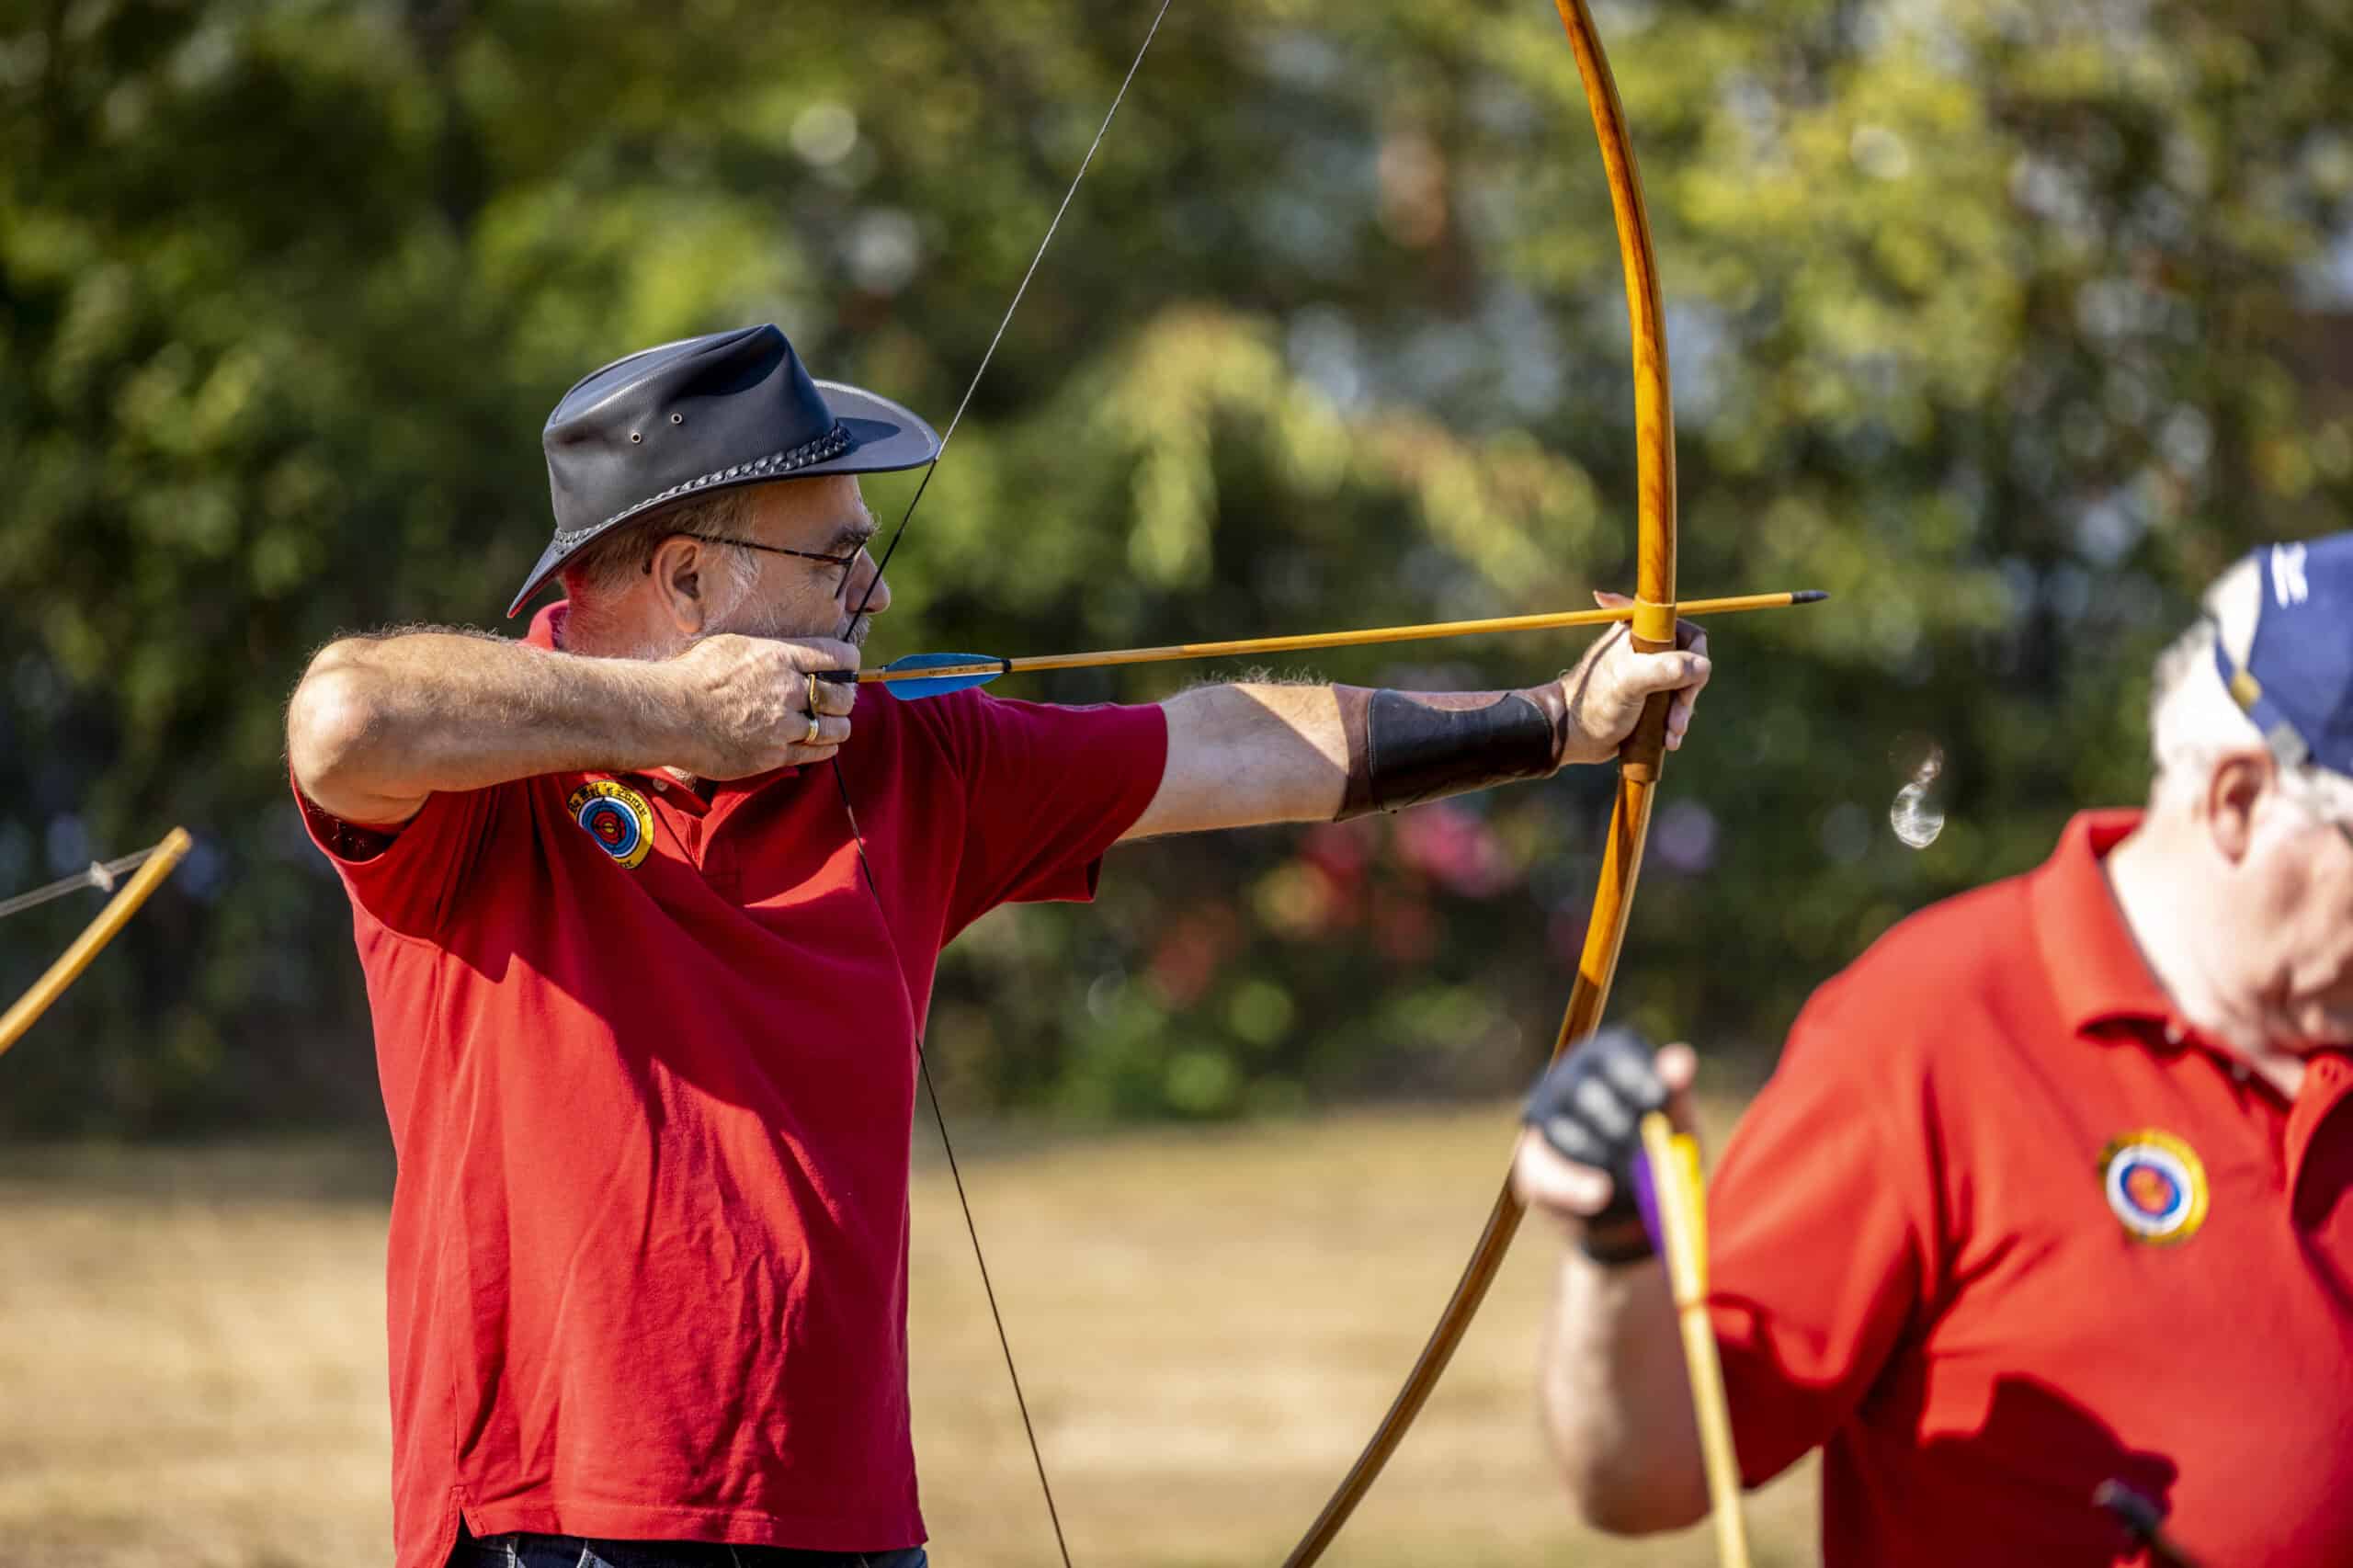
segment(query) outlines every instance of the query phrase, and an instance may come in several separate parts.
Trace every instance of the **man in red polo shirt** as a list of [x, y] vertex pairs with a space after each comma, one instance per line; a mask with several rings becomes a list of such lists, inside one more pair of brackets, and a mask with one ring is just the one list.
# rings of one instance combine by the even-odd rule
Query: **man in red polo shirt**
[[1643, 655], [1613, 634], [1562, 681], [1516, 692], [1432, 697], [1348, 688], [1240, 685], [1196, 689], [1158, 707], [1051, 708], [964, 692], [911, 700], [848, 682], [869, 619], [887, 607], [856, 474], [927, 462], [939, 439], [897, 403], [811, 376], [771, 325], [673, 344], [608, 365], [566, 393], [543, 434], [558, 528], [514, 608], [558, 574], [567, 592], [520, 641], [416, 631], [337, 642], [318, 654], [289, 707], [290, 762], [306, 823], [348, 889], [398, 1165], [388, 1263], [398, 1568], [612, 1564], [616, 1568], [912, 1567], [923, 1562], [904, 1366], [908, 1142], [921, 1034], [941, 945], [997, 903], [1089, 897], [1101, 854], [1122, 838], [1357, 814], [1612, 756], [1651, 695], [1674, 690], [1668, 742], [1678, 744], [1709, 665], [1696, 633], [1680, 652]]
[[[2353, 1560], [2353, 534], [2261, 551], [2214, 585], [2205, 618], [2158, 663], [2152, 721], [2157, 774], [2146, 810], [2079, 815], [2041, 869], [1932, 907], [1898, 926], [1811, 1000], [1775, 1074], [1737, 1128], [1711, 1187], [1711, 1300], [1744, 1480], [1754, 1486], [1820, 1448], [1827, 1563], [2099, 1565], [2140, 1561], [2143, 1546], [2092, 1499], [2115, 1482], [2169, 1517], [2172, 1549], [2209, 1564], [2341, 1565]], [[1602, 1528], [1637, 1533], [1690, 1524], [1707, 1506], [1694, 1421], [1666, 1283], [1634, 1204], [1633, 1119], [1662, 1104], [1681, 1116], [1694, 1061], [1688, 1047], [1650, 1053], [1620, 1036], [1589, 1042], [1540, 1084], [1516, 1170], [1521, 1191], [1568, 1231], [1544, 1351], [1540, 1401], [1573, 1498]]]

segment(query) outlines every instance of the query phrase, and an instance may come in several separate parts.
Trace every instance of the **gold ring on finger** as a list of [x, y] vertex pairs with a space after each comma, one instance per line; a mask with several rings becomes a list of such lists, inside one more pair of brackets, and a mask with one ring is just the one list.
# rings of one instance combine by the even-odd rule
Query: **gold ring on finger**
[[807, 690], [807, 707], [813, 720], [819, 710], [819, 684], [816, 671], [806, 672]]
[[805, 746], [814, 746], [819, 743], [822, 722], [820, 716], [813, 710], [810, 714], [808, 728], [801, 744]]

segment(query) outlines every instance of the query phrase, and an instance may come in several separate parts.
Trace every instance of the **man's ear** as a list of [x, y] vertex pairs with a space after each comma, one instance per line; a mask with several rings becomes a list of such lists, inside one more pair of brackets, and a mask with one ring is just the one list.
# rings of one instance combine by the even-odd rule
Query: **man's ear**
[[687, 534], [671, 534], [655, 546], [649, 562], [649, 574], [665, 615], [681, 633], [693, 637], [703, 631], [710, 606], [700, 581], [700, 573], [709, 567], [705, 544]]
[[2204, 803], [2208, 830], [2216, 847], [2227, 861], [2236, 864], [2245, 857], [2254, 839], [2256, 814], [2266, 795], [2274, 790], [2278, 778], [2272, 757], [2259, 750], [2231, 754], [2215, 766], [2210, 776]]

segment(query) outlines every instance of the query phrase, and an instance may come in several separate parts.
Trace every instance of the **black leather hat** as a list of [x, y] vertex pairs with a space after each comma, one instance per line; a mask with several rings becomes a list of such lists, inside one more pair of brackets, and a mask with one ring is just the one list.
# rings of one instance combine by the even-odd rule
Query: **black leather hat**
[[572, 554], [608, 530], [665, 506], [715, 490], [786, 479], [914, 468], [938, 456], [941, 440], [926, 422], [896, 403], [847, 385], [813, 380], [778, 326], [764, 324], [664, 345], [623, 358], [585, 377], [560, 400], [542, 433], [557, 529], [507, 612], [511, 618]]

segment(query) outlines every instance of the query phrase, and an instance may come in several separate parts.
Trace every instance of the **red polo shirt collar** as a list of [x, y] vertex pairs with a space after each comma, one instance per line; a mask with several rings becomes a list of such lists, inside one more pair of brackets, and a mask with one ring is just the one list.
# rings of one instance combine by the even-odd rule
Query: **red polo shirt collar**
[[2172, 1001], [2148, 966], [2129, 929], [2103, 869], [2107, 855], [2139, 826], [2143, 813], [2130, 809], [2083, 812], [2071, 819], [2052, 856], [2029, 880], [2029, 897], [2036, 943], [2062, 1017], [2082, 1036], [2095, 1036], [2141, 1024], [2163, 1027], [2175, 1042], [2186, 1032], [2176, 1018]]
[[[2052, 857], [2027, 880], [2035, 940], [2061, 1016], [2084, 1039], [2113, 1042], [2134, 1040], [2150, 1049], [2194, 1049], [2223, 1063], [2238, 1082], [2270, 1094], [2267, 1079], [2253, 1075], [2241, 1053], [2203, 1035], [2181, 1017], [2138, 949], [2102, 867], [2107, 855], [2139, 826], [2144, 813], [2129, 809], [2084, 812], [2072, 818]], [[2283, 1156], [2290, 1172], [2299, 1170], [2320, 1126], [2353, 1091], [2353, 1062], [2342, 1049], [2312, 1051], [2306, 1058], [2303, 1084], [2294, 1098], [2277, 1096], [2290, 1111], [2284, 1133]]]

